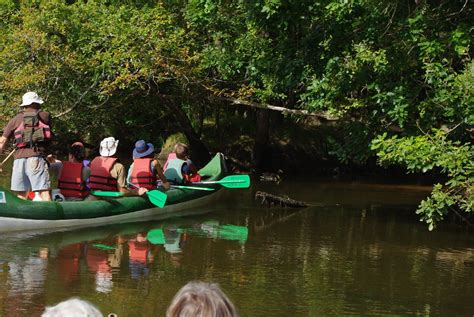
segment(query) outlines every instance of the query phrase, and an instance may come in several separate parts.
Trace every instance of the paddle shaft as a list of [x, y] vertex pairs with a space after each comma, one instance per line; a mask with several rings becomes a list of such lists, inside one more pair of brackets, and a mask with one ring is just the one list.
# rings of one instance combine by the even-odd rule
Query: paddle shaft
[[[163, 208], [166, 202], [167, 197], [166, 194], [161, 192], [157, 190], [147, 191], [146, 193], [151, 203], [158, 207]], [[119, 197], [123, 197], [123, 193], [121, 192], [105, 191], [91, 191], [91, 194], [95, 196], [102, 197], [112, 197], [116, 198]]]
[[10, 157], [15, 153], [16, 149], [16, 148], [12, 150], [8, 155], [0, 164], [0, 166], [3, 166]]
[[197, 190], [208, 191], [212, 191], [215, 189], [213, 188], [200, 187], [194, 186], [174, 185], [171, 185], [172, 188], [185, 189]]
[[224, 180], [220, 181], [210, 181], [194, 182], [191, 184], [221, 184], [238, 183], [242, 183], [246, 182], [242, 180], [231, 181]]
[[247, 175], [230, 175], [225, 177], [220, 180], [212, 181], [205, 181], [193, 183], [194, 184], [219, 184], [227, 188], [249, 188], [250, 186], [250, 177]]

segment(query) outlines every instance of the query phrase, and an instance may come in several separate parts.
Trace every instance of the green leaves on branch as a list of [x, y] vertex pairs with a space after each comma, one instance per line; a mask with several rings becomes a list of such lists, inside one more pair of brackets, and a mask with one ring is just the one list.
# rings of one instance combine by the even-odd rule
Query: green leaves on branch
[[389, 137], [384, 133], [372, 141], [371, 149], [376, 151], [380, 163], [385, 165], [392, 164], [405, 165], [410, 172], [426, 172], [435, 169], [449, 178], [443, 185], [439, 184], [435, 185], [430, 197], [421, 203], [417, 211], [423, 221], [429, 225], [429, 230], [433, 230], [438, 222], [442, 220], [451, 208], [467, 213], [472, 213], [474, 209], [474, 148], [471, 144], [449, 140], [447, 134], [440, 130], [434, 130], [433, 134], [408, 137]]

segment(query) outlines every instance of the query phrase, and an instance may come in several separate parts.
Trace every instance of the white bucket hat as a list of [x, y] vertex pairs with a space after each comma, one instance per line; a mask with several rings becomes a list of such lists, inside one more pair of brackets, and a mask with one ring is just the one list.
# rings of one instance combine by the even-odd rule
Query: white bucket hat
[[102, 140], [100, 144], [100, 148], [99, 151], [101, 156], [108, 157], [113, 156], [116, 152], [119, 141], [114, 139], [116, 138], [112, 137], [107, 137]]
[[19, 106], [22, 107], [27, 106], [32, 104], [35, 103], [39, 104], [43, 104], [43, 101], [36, 92], [26, 92], [22, 97], [22, 104]]

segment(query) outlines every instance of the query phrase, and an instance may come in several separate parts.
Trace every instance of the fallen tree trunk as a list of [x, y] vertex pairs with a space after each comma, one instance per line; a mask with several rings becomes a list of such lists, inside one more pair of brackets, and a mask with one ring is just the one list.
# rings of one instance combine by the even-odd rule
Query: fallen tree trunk
[[306, 110], [293, 109], [277, 106], [266, 104], [257, 103], [249, 101], [234, 98], [226, 97], [221, 97], [220, 100], [229, 102], [234, 105], [238, 105], [247, 106], [255, 108], [276, 111], [286, 114], [300, 115], [305, 116], [315, 117], [327, 120], [328, 121], [336, 121], [340, 119], [335, 117], [334, 117], [326, 113], [320, 112], [310, 112]]
[[291, 199], [288, 197], [282, 197], [260, 191], [257, 191], [255, 195], [255, 199], [260, 201], [262, 205], [266, 205], [269, 207], [273, 206], [277, 206], [295, 208], [307, 207], [310, 205], [304, 202]]

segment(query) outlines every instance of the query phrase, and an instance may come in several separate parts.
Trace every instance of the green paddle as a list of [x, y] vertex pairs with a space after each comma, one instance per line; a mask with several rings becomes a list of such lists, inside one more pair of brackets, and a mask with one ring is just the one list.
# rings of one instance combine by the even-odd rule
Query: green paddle
[[[164, 207], [166, 202], [167, 196], [166, 194], [158, 190], [153, 190], [146, 192], [146, 193], [151, 203], [158, 207], [162, 208]], [[92, 191], [91, 194], [95, 196], [102, 197], [122, 197], [123, 193], [122, 192], [104, 191], [96, 190], [98, 191]]]
[[229, 175], [218, 181], [206, 181], [194, 183], [192, 184], [219, 184], [227, 188], [249, 188], [250, 186], [250, 179], [249, 175]]
[[159, 229], [154, 229], [150, 230], [147, 234], [147, 239], [150, 243], [155, 244], [165, 244], [165, 239], [164, 234], [162, 229], [158, 228]]
[[210, 188], [202, 187], [193, 186], [175, 185], [171, 185], [172, 188], [185, 189], [195, 190], [210, 191], [214, 191], [214, 188]]
[[96, 248], [98, 248], [104, 250], [115, 250], [116, 248], [117, 247], [110, 246], [103, 244], [93, 244], [92, 246]]

